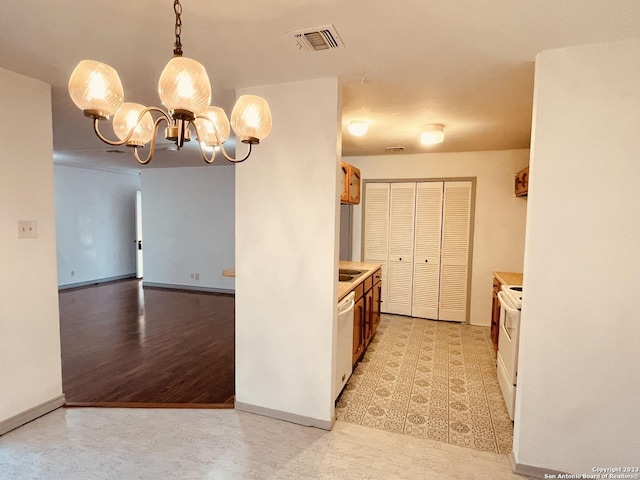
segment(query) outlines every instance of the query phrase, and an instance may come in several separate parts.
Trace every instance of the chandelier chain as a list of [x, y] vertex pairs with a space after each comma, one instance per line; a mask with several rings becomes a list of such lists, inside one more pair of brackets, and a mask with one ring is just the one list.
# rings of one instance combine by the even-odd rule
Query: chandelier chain
[[174, 0], [174, 11], [176, 16], [175, 25], [175, 32], [176, 40], [174, 45], [175, 47], [173, 53], [177, 56], [182, 56], [181, 31], [182, 24], [181, 19], [182, 7], [179, 0]]

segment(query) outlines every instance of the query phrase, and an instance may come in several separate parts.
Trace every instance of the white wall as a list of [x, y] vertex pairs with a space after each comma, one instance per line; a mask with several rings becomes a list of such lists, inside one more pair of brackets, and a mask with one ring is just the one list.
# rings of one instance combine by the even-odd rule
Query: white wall
[[[0, 422], [61, 396], [62, 392], [56, 262], [52, 136], [50, 87], [38, 81], [0, 69], [0, 142], [2, 146], [0, 157], [0, 253], [2, 266], [0, 270]], [[18, 220], [36, 220], [38, 238], [17, 239], [17, 224]]]
[[640, 298], [640, 194], [640, 40], [621, 43], [581, 47], [543, 52], [536, 61], [534, 124], [524, 276], [525, 295], [523, 304], [513, 458], [518, 464], [552, 469], [575, 474], [593, 474], [593, 467], [640, 466], [640, 318], [638, 302]]
[[255, 150], [251, 158], [237, 167], [236, 180], [236, 403], [242, 408], [293, 419], [327, 428], [333, 422], [332, 379], [337, 300], [338, 225], [339, 220], [338, 183], [341, 99], [338, 79], [321, 79], [309, 81], [253, 88], [238, 93], [254, 93], [268, 99], [273, 115], [273, 132]]
[[[222, 270], [234, 266], [235, 239], [234, 234], [235, 208], [235, 167], [231, 164], [224, 166], [208, 166], [184, 168], [160, 168], [144, 169], [141, 174], [142, 184], [143, 249], [144, 255], [144, 284], [163, 284], [167, 286], [180, 286], [197, 289], [226, 291], [234, 288], [234, 278], [222, 277]], [[199, 274], [199, 280], [191, 278], [191, 274]]]
[[140, 189], [140, 177], [138, 172], [111, 171], [81, 168], [56, 164], [54, 168], [58, 267], [58, 284], [61, 286], [134, 275], [136, 270], [135, 255], [135, 211], [136, 191]]
[[[383, 179], [388, 180], [476, 177], [476, 193], [470, 311], [470, 322], [475, 325], [490, 325], [492, 292], [492, 271], [522, 272], [527, 199], [514, 197], [514, 173], [528, 165], [529, 150], [503, 151], [448, 153], [429, 153], [413, 155], [391, 155], [364, 157], [345, 157], [345, 161], [360, 168], [363, 180]], [[353, 244], [354, 260], [360, 260], [362, 248], [362, 204], [354, 207]]]

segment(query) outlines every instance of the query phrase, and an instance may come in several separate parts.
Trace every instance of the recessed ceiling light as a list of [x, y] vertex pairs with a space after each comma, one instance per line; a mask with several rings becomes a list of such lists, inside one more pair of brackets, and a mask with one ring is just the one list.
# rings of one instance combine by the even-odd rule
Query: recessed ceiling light
[[353, 121], [349, 123], [348, 128], [349, 133], [354, 136], [362, 136], [366, 134], [368, 130], [368, 123], [364, 121]]
[[422, 132], [420, 138], [421, 143], [424, 145], [434, 145], [443, 142], [444, 138], [444, 126], [441, 124], [430, 124], [422, 127]]

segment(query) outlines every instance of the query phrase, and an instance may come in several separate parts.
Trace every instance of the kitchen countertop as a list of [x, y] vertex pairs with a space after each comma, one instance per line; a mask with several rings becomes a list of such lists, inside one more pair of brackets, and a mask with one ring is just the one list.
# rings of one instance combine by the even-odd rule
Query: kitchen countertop
[[338, 301], [342, 300], [346, 295], [358, 286], [365, 279], [381, 267], [381, 265], [376, 263], [344, 261], [339, 261], [339, 269], [345, 269], [362, 270], [363, 273], [349, 282], [339, 282]]
[[523, 274], [515, 272], [493, 272], [494, 277], [503, 285], [517, 285], [522, 286], [523, 280]]

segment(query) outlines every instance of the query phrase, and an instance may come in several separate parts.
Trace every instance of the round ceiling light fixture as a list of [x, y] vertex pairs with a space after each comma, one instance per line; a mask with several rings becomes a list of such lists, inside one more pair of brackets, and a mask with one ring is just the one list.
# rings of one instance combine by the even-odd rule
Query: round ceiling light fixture
[[420, 136], [420, 142], [424, 145], [435, 145], [443, 142], [444, 138], [444, 126], [441, 124], [430, 124], [422, 127], [422, 132]]
[[348, 130], [351, 135], [361, 137], [359, 136], [364, 136], [367, 132], [369, 127], [368, 123], [364, 121], [359, 120], [357, 121], [351, 121], [348, 126]]

